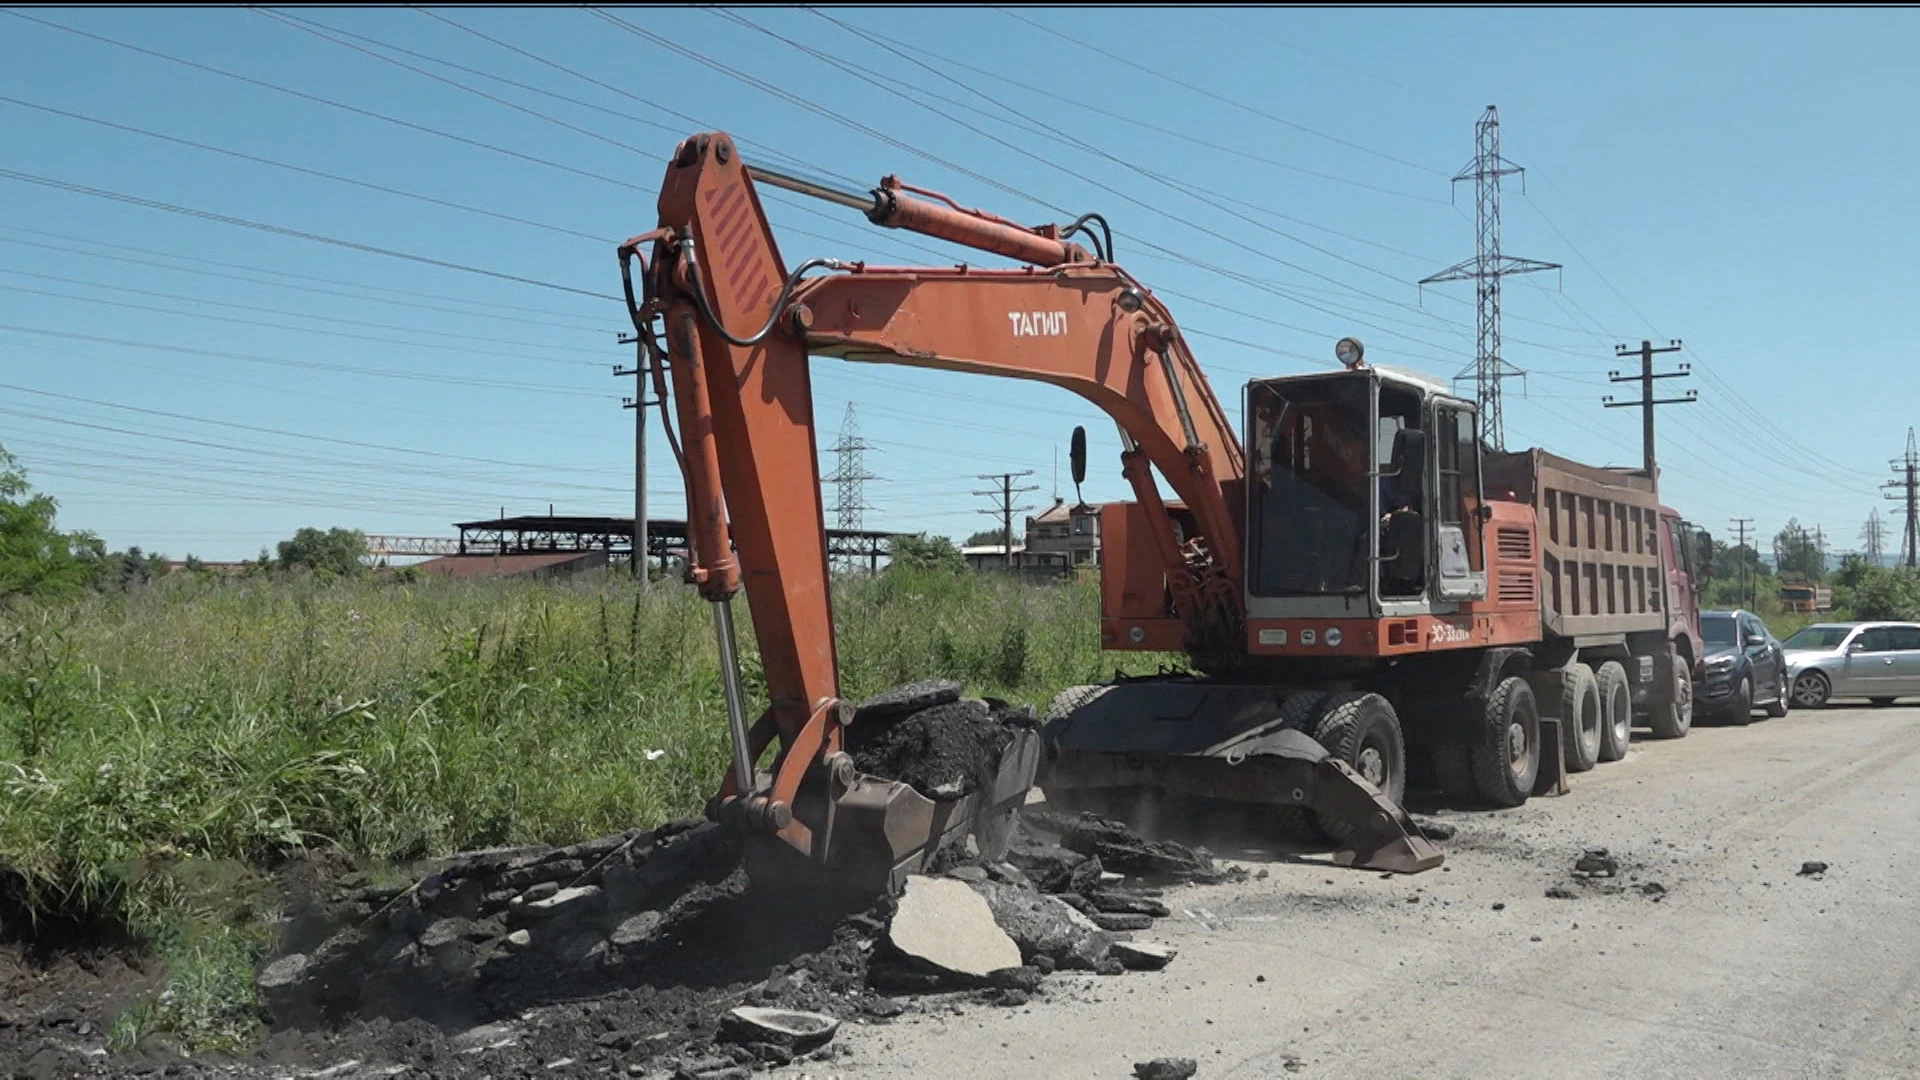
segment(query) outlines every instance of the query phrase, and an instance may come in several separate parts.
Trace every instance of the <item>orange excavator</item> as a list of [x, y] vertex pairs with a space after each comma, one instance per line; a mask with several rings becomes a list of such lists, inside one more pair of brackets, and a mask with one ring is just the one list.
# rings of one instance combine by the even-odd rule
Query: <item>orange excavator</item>
[[[688, 504], [691, 579], [714, 610], [734, 762], [708, 812], [764, 841], [756, 846], [877, 888], [896, 883], [968, 834], [992, 856], [1037, 779], [1052, 805], [1113, 812], [1139, 790], [1183, 793], [1271, 808], [1314, 824], [1346, 865], [1418, 873], [1442, 858], [1401, 807], [1411, 737], [1444, 789], [1512, 806], [1562, 772], [1562, 738], [1574, 757], [1643, 710], [1657, 731], [1686, 728], [1691, 643], [1663, 597], [1680, 582], [1651, 480], [1544, 456], [1483, 451], [1474, 407], [1429, 378], [1366, 365], [1358, 341], [1340, 342], [1340, 371], [1255, 381], [1245, 387], [1246, 448], [1163, 304], [1116, 263], [1106, 221], [1091, 213], [1067, 225], [1025, 226], [889, 178], [863, 193], [745, 163], [728, 135], [708, 132], [680, 142], [665, 173], [657, 228], [619, 247], [626, 298], [662, 400], [671, 392]], [[1061, 694], [1040, 731], [1017, 730], [990, 784], [949, 802], [858, 770], [844, 743], [856, 713], [839, 688], [809, 364], [812, 355], [1047, 382], [1085, 398], [1116, 421], [1132, 499], [1100, 508], [1103, 649], [1184, 652], [1199, 675], [1120, 681]], [[1018, 268], [895, 267], [813, 258], [787, 270], [755, 188], [771, 185], [859, 211], [877, 226], [914, 232], [1023, 263]], [[769, 707], [750, 724], [739, 682], [730, 600], [744, 587], [762, 659]], [[1558, 526], [1561, 495], [1586, 512], [1587, 532]], [[1073, 478], [1084, 480], [1084, 432], [1074, 433]], [[1536, 689], [1566, 724], [1542, 720]], [[755, 765], [778, 742], [769, 771]]]

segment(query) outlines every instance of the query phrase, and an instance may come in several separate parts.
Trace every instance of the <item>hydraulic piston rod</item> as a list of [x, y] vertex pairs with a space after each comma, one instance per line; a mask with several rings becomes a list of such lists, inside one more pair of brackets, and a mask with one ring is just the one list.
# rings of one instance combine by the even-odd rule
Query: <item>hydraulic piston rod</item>
[[826, 182], [787, 174], [758, 165], [746, 167], [753, 180], [863, 212], [875, 225], [911, 231], [1041, 266], [1091, 262], [1091, 255], [1080, 246], [1052, 235], [1058, 231], [1052, 226], [1030, 228], [962, 208], [913, 197], [905, 186], [890, 178], [879, 187], [865, 194], [838, 187]]
[[732, 745], [735, 788], [744, 796], [754, 791], [754, 773], [738, 665], [735, 633], [729, 600], [712, 601], [724, 696]]

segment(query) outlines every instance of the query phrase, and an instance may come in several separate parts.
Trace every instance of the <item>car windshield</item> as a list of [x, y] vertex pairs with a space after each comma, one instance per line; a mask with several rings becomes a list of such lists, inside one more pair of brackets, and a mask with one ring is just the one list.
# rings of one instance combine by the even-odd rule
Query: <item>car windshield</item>
[[1709, 646], [1732, 646], [1737, 643], [1736, 620], [1732, 615], [1702, 615], [1700, 620], [1702, 633], [1705, 643]]
[[1819, 650], [1823, 651], [1837, 649], [1846, 638], [1850, 631], [1849, 627], [1814, 626], [1802, 629], [1791, 636], [1784, 643], [1784, 647], [1789, 650]]

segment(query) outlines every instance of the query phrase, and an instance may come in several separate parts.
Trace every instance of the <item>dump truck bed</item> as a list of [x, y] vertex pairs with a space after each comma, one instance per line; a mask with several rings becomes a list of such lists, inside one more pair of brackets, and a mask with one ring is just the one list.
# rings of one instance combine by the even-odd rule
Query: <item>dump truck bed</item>
[[1645, 472], [1598, 468], [1561, 458], [1536, 448], [1517, 452], [1489, 452], [1483, 461], [1488, 494], [1533, 504], [1538, 518], [1542, 627], [1550, 635], [1577, 639], [1666, 630], [1669, 615], [1664, 609], [1666, 573], [1661, 554], [1659, 498]]

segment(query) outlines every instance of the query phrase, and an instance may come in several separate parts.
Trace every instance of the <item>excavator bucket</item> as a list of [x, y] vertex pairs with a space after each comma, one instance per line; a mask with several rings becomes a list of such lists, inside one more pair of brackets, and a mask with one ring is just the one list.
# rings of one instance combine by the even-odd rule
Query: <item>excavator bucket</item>
[[1050, 718], [1044, 730], [1044, 760], [1039, 782], [1050, 800], [1071, 804], [1080, 796], [1098, 792], [1147, 790], [1191, 795], [1233, 803], [1303, 809], [1334, 844], [1335, 863], [1367, 869], [1413, 874], [1439, 866], [1444, 856], [1393, 799], [1306, 734], [1286, 726], [1280, 710], [1287, 692], [1273, 687], [1226, 684], [1203, 680], [1151, 680], [1091, 688]]
[[755, 875], [812, 873], [854, 893], [898, 892], [908, 875], [927, 871], [943, 852], [964, 844], [970, 835], [981, 855], [994, 860], [1003, 857], [1011, 841], [1013, 824], [1034, 783], [1041, 755], [1040, 733], [1030, 728], [1015, 728], [989, 785], [954, 799], [931, 799], [908, 784], [858, 772], [845, 754], [832, 755], [804, 784], [793, 802], [793, 817], [806, 825], [814, 837], [811, 858], [804, 858], [778, 837], [759, 835], [749, 849]]

